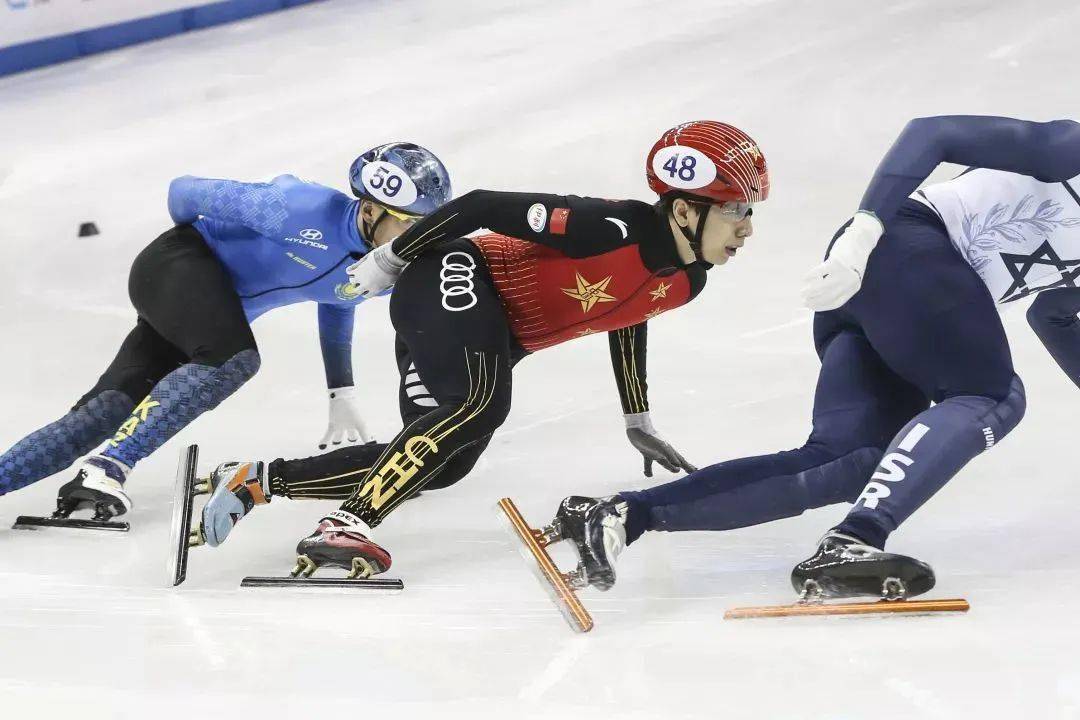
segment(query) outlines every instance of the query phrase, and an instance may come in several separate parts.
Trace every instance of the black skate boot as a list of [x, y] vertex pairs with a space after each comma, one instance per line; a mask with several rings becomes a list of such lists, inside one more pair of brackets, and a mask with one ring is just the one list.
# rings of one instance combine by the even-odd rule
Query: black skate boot
[[132, 506], [132, 501], [123, 488], [128, 470], [115, 461], [101, 456], [93, 456], [85, 460], [75, 478], [61, 487], [58, 494], [56, 511], [52, 517], [59, 519], [67, 518], [76, 510], [91, 509], [95, 512], [92, 521], [108, 521], [117, 516], [125, 514]]
[[816, 553], [810, 558], [796, 565], [791, 576], [793, 586], [803, 602], [814, 602], [826, 599], [874, 596], [889, 600], [901, 600], [920, 595], [935, 587], [935, 576], [930, 566], [914, 558], [886, 552], [864, 544], [856, 538], [831, 531], [822, 540]]
[[385, 572], [391, 565], [391, 556], [386, 550], [372, 541], [362, 533], [368, 529], [359, 519], [349, 513], [338, 510], [323, 518], [314, 533], [300, 541], [297, 546], [297, 563], [291, 574], [295, 578], [308, 578], [320, 567], [336, 567], [350, 570], [347, 579], [366, 578]]
[[570, 540], [576, 545], [581, 559], [579, 570], [583, 568], [587, 584], [605, 592], [615, 584], [616, 576], [614, 566], [616, 559], [626, 546], [626, 504], [618, 501], [617, 497], [597, 498], [570, 496], [563, 499], [551, 526], [560, 538]]

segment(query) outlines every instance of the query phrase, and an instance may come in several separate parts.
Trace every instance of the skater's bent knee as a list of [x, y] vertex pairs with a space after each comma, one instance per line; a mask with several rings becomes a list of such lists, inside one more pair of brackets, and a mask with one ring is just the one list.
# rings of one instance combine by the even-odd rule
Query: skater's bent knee
[[1039, 334], [1048, 327], [1072, 325], [1078, 323], [1077, 314], [1080, 310], [1080, 288], [1063, 288], [1041, 292], [1035, 299], [1028, 309], [1026, 315], [1029, 325]]
[[999, 438], [1003, 437], [1016, 427], [1023, 418], [1026, 412], [1026, 392], [1022, 381], [1019, 376], [1014, 375], [1007, 394], [996, 406], [992, 412], [993, 418], [1002, 430]]
[[1001, 440], [1015, 428], [1024, 417], [1026, 410], [1026, 394], [1024, 386], [1019, 376], [1014, 375], [1009, 383], [1008, 390], [995, 397], [980, 395], [961, 395], [945, 399], [937, 407], [947, 407], [946, 403], [953, 407], [957, 420], [970, 422], [986, 440], [987, 450]]
[[221, 372], [223, 371], [236, 376], [238, 380], [245, 381], [255, 376], [261, 367], [261, 357], [257, 349], [245, 349], [228, 357], [222, 362], [212, 365]]
[[249, 341], [244, 338], [235, 338], [234, 340], [221, 342], [216, 344], [199, 347], [193, 352], [190, 359], [191, 363], [213, 367], [220, 368], [229, 363], [234, 363], [237, 358], [241, 358], [245, 366], [252, 366], [251, 376], [257, 372], [261, 363], [258, 349], [253, 340]]

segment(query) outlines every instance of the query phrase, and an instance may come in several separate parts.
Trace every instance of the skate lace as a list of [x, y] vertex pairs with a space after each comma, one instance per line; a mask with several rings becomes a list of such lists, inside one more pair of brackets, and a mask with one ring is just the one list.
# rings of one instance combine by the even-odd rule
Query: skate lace
[[365, 540], [369, 539], [365, 534], [355, 527], [331, 525], [331, 526], [323, 529], [322, 532], [327, 533], [335, 533], [352, 535]]

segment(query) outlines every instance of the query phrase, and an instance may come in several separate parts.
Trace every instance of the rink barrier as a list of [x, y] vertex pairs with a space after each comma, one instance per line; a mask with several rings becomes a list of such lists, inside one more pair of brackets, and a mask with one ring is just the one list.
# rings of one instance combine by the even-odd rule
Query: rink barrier
[[156, 15], [0, 48], [0, 76], [4, 76], [182, 33], [211, 27], [318, 1], [314, 0], [226, 0], [205, 5], [167, 12]]

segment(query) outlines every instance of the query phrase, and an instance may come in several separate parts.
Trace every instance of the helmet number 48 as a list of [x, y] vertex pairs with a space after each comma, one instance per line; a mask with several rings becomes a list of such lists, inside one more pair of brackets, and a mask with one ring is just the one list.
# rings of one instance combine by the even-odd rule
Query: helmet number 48
[[710, 184], [717, 176], [717, 167], [708, 156], [693, 147], [675, 145], [659, 149], [652, 159], [652, 170], [661, 181], [673, 188], [691, 190], [704, 187]]
[[663, 169], [668, 172], [669, 177], [674, 178], [676, 175], [685, 182], [693, 182], [695, 175], [695, 168], [697, 161], [695, 157], [689, 155], [681, 157], [681, 163], [679, 154], [673, 154], [667, 162], [663, 165]]

